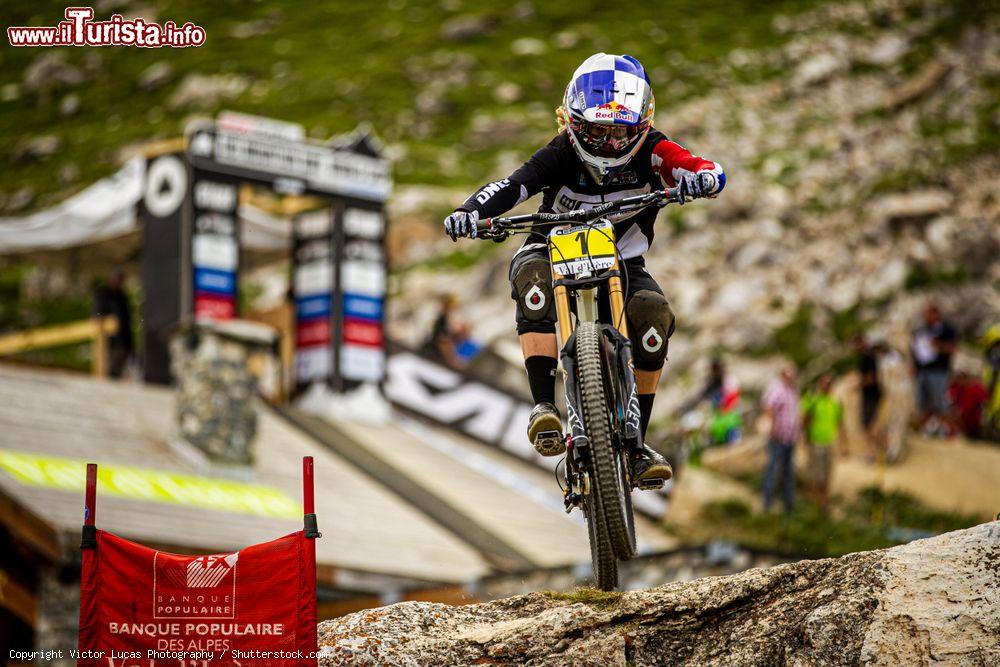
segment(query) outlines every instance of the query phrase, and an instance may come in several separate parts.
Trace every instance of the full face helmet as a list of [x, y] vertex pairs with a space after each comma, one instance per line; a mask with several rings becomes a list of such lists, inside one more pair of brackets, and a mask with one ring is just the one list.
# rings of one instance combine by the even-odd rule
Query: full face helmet
[[621, 168], [636, 154], [648, 134], [654, 113], [655, 104], [647, 74], [641, 64], [632, 56], [597, 53], [585, 60], [574, 73], [566, 89], [564, 102], [566, 129], [575, 151], [597, 181], [602, 183], [609, 174]]

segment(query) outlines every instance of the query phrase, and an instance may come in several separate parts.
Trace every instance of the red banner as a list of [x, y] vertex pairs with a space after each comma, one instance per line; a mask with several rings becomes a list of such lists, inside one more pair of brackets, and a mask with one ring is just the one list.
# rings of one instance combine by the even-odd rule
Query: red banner
[[78, 667], [205, 667], [214, 666], [253, 667], [274, 666], [293, 667], [317, 666], [316, 577], [314, 544], [302, 531], [232, 553], [206, 556], [184, 556], [154, 550], [98, 530], [95, 548], [83, 550]]

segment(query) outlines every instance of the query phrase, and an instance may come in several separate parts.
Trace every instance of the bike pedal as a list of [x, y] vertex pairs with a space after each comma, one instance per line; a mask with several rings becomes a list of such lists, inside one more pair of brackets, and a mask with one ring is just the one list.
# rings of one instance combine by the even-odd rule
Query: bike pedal
[[537, 452], [544, 456], [555, 456], [566, 452], [566, 445], [562, 433], [556, 430], [549, 430], [537, 433], [533, 444]]
[[636, 485], [637, 488], [641, 490], [655, 490], [662, 489], [665, 485], [665, 480], [661, 479], [651, 479], [647, 480], [639, 480]]

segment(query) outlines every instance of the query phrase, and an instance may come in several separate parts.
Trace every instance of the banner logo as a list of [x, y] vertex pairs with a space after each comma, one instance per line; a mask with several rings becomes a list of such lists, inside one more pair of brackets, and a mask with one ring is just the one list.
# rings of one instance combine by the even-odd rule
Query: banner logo
[[187, 571], [187, 587], [192, 588], [211, 588], [217, 586], [228, 573], [234, 569], [238, 558], [238, 552], [227, 556], [206, 556], [195, 559], [188, 564]]
[[153, 583], [154, 619], [236, 619], [236, 572], [239, 553], [193, 557], [182, 557], [157, 551], [153, 560]]

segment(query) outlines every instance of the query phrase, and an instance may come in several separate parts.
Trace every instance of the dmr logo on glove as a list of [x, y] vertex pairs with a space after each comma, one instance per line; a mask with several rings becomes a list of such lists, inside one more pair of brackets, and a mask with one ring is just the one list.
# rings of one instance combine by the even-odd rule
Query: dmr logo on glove
[[237, 564], [240, 553], [194, 557], [184, 557], [157, 551], [153, 559], [154, 619], [236, 619]]

